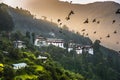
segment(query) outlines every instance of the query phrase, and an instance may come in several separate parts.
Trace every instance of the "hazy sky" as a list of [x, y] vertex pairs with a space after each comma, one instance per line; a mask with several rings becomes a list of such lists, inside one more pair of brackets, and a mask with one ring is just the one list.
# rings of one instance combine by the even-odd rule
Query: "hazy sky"
[[[79, 12], [79, 8], [74, 5], [69, 5], [69, 3], [63, 3], [62, 2], [60, 3], [60, 2], [58, 2], [58, 0], [0, 0], [0, 2], [3, 2], [9, 5], [9, 6], [16, 7], [16, 6], [21, 7], [30, 11], [33, 15], [35, 15], [37, 18], [42, 18], [42, 16], [46, 16], [47, 17], [47, 20], [52, 20], [53, 22], [57, 22], [58, 19], [61, 19], [62, 20], [62, 22], [65, 22], [63, 24], [66, 24], [67, 26], [69, 26], [69, 29], [73, 30], [73, 29], [77, 31], [81, 31], [83, 28], [85, 28], [85, 25], [83, 24], [83, 20], [85, 20], [87, 16], [88, 15], [87, 13], [81, 13], [81, 12]], [[102, 26], [101, 26], [102, 24], [98, 25], [97, 24], [93, 26], [93, 24], [88, 26], [88, 27], [92, 27], [93, 26], [92, 30], [91, 28], [89, 29], [88, 33], [89, 33], [89, 36], [91, 36], [91, 38], [93, 38], [93, 39], [98, 39], [98, 37], [103, 36], [103, 35], [106, 35], [106, 31], [104, 32], [103, 31], [107, 29], [104, 29], [104, 26], [108, 25], [105, 23], [105, 24], [103, 24], [103, 29], [101, 28], [101, 30], [99, 30], [100, 27], [102, 27]], [[116, 2], [120, 4], [120, 0], [72, 0], [74, 3], [80, 3], [80, 4], [88, 4], [88, 3], [96, 2], [96, 1], [113, 1]], [[114, 44], [111, 43], [116, 42], [116, 40], [119, 41], [119, 38], [118, 38], [119, 36], [115, 36], [115, 38], [113, 36], [112, 41], [111, 40], [105, 40], [105, 41], [103, 41], [104, 43], [108, 43], [108, 46], [113, 46], [112, 48], [114, 47], [114, 48], [119, 48], [120, 46], [119, 45], [116, 47], [116, 44], [114, 43]], [[65, 20], [66, 15], [68, 14], [69, 11], [72, 9], [74, 9], [76, 12], [74, 16], [73, 15], [70, 21], [67, 21]], [[94, 12], [96, 14], [96, 11], [95, 12], [91, 10], [96, 10], [96, 6], [95, 9], [94, 8], [93, 9], [90, 9], [91, 7], [90, 8], [85, 6], [84, 7], [80, 8], [81, 11], [86, 12], [86, 10], [82, 10], [82, 8], [87, 9], [88, 8], [89, 9], [88, 14], [90, 12], [90, 13], [93, 12], [93, 14], [91, 14], [89, 16], [93, 16], [94, 15]], [[106, 8], [105, 10], [111, 11], [111, 6], [116, 7], [118, 6], [118, 8], [119, 8], [118, 4], [115, 6], [113, 4], [110, 6], [110, 5], [108, 5], [109, 7]], [[99, 32], [96, 37], [96, 35], [94, 35], [91, 33], [91, 30], [93, 32], [94, 30], [99, 30]], [[102, 16], [101, 13], [97, 14], [98, 15], [98, 17], [101, 17]], [[99, 8], [99, 7], [102, 7], [102, 6], [98, 6], [97, 8], [99, 8], [98, 10], [101, 10], [102, 8]], [[104, 19], [104, 18], [103, 19], [102, 18], [100, 18], [100, 20], [102, 19], [102, 20], [109, 20], [109, 19], [106, 19], [106, 18]], [[98, 29], [95, 29], [94, 26], [96, 27], [97, 26]], [[111, 18], [112, 16], [110, 16], [110, 19], [113, 19]], [[71, 1], [71, 0], [67, 0], [67, 1]], [[116, 9], [116, 8], [112, 8], [112, 9]], [[106, 5], [103, 6], [104, 8]], [[103, 12], [103, 15], [104, 15], [104, 12]], [[66, 0], [64, 0], [65, 2]], [[113, 12], [114, 10], [112, 10]], [[102, 12], [102, 11], [100, 11], [100, 12]], [[117, 30], [116, 28], [115, 30]], [[110, 33], [110, 31], [108, 33]], [[60, 0], [63, 1], [63, 0]], [[104, 39], [101, 39], [104, 40]], [[77, 6], [79, 6], [77, 5]], [[111, 26], [113, 26], [111, 25]], [[112, 28], [114, 28], [112, 27]], [[108, 29], [109, 30], [109, 28]], [[102, 34], [102, 33], [104, 33]], [[99, 36], [98, 35], [99, 34]], [[113, 39], [115, 39], [113, 40]], [[99, 12], [99, 11], [98, 12]], [[111, 13], [110, 13], [111, 14]], [[106, 15], [106, 14], [105, 15]], [[99, 15], [100, 15], [100, 16]], [[109, 15], [108, 16], [109, 16]], [[85, 18], [85, 19], [84, 19]], [[110, 20], [111, 21], [111, 20]], [[118, 22], [119, 23], [119, 22]], [[111, 29], [110, 30], [111, 30]], [[101, 33], [100, 32], [101, 32]], [[90, 33], [91, 33], [91, 34]], [[99, 33], [100, 33], [100, 34]], [[114, 45], [114, 46], [113, 45]]]
[[[0, 2], [3, 2], [15, 7], [16, 5], [17, 7], [17, 5], [21, 7], [21, 6], [26, 5], [24, 4], [30, 1], [33, 1], [31, 0], [0, 0]], [[73, 1], [73, 3], [77, 3], [84, 4], [90, 3], [98, 1], [114, 1], [120, 3], [120, 0], [59, 0], [62, 1]], [[43, 1], [41, 0], [40, 0], [38, 1]], [[39, 0], [35, 0], [37, 1]], [[50, 1], [51, 0], [49, 0], [49, 1]]]
[[94, 2], [99, 1], [114, 1], [120, 3], [120, 0], [59, 0], [62, 1], [73, 1], [75, 3], [85, 4]]

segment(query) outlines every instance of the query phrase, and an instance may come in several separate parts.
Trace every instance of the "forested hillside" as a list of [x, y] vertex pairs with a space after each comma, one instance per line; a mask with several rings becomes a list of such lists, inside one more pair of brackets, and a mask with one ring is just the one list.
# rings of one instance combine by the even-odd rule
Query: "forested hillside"
[[[11, 35], [11, 39], [9, 39], [8, 35], [7, 37], [7, 33], [1, 33], [0, 42], [0, 79], [3, 80], [85, 80], [85, 78], [81, 75], [77, 73], [71, 72], [73, 71], [66, 70], [58, 63], [52, 59], [50, 54], [46, 52], [45, 53], [41, 53], [43, 52], [37, 50], [29, 41], [31, 40], [25, 36], [23, 36], [20, 32], [19, 35], [19, 39], [25, 40], [24, 41], [26, 44], [26, 48], [19, 49], [17, 48], [13, 45], [13, 41], [18, 33], [15, 33]], [[28, 65], [25, 67], [20, 68], [20, 67], [17, 69], [13, 67], [14, 64], [18, 64], [19, 63], [24, 63]], [[39, 55], [47, 57], [47, 59], [43, 60], [38, 58]]]
[[72, 52], [68, 53], [67, 50], [59, 49], [61, 48], [52, 47], [42, 48], [41, 51], [49, 52], [53, 59], [54, 60], [61, 64], [64, 68], [70, 70], [74, 72], [80, 73], [88, 80], [119, 80], [120, 78], [120, 54], [117, 52], [104, 47], [100, 45], [100, 41], [98, 40], [96, 40], [93, 45], [94, 49], [94, 55], [93, 55], [86, 53], [80, 54], [76, 54], [76, 52], [74, 51], [70, 51]]

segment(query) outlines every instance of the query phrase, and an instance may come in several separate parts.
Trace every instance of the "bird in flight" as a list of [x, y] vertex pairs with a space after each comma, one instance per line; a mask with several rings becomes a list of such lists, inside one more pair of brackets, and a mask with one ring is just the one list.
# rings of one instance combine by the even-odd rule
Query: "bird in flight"
[[111, 36], [109, 34], [105, 37], [109, 38]]
[[117, 20], [113, 20], [112, 24], [114, 24], [116, 21]]
[[93, 23], [96, 22], [96, 19], [93, 19], [92, 23], [93, 21]]
[[62, 25], [62, 23], [59, 24]]
[[70, 4], [72, 4], [72, 1], [70, 1]]
[[96, 31], [94, 31], [94, 34], [96, 34]]
[[114, 33], [115, 34], [118, 32], [115, 30]]
[[100, 37], [100, 41], [102, 38], [103, 37]]
[[119, 44], [119, 42], [116, 42], [116, 44]]
[[120, 14], [120, 10], [119, 8], [116, 12], [116, 14]]
[[57, 22], [59, 23], [61, 20], [62, 19], [58, 19]]
[[82, 32], [86, 30], [84, 29], [81, 30]]
[[73, 10], [71, 10], [66, 18], [66, 20], [70, 20], [70, 16], [73, 14], [75, 14]]
[[100, 22], [101, 21], [97, 21], [98, 25]]
[[85, 23], [89, 23], [88, 18], [83, 22]]

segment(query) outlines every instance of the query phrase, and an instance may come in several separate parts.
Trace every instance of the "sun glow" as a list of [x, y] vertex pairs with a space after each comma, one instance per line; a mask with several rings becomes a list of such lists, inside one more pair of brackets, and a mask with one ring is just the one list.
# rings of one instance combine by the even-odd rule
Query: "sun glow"
[[22, 7], [23, 3], [22, 5], [23, 2], [20, 0], [2, 0], [2, 2], [9, 5], [13, 7], [20, 6], [18, 7]]

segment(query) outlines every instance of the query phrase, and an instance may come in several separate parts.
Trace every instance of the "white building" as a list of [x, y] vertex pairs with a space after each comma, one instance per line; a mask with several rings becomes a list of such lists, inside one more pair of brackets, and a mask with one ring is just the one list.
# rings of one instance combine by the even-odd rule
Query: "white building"
[[18, 49], [25, 48], [26, 47], [24, 42], [19, 40], [17, 41], [13, 41], [15, 49], [16, 48], [20, 48]]
[[82, 54], [82, 50], [83, 51], [81, 46], [76, 46], [75, 50], [77, 54]]
[[84, 52], [88, 52], [88, 53], [93, 55], [94, 53], [93, 47], [89, 45], [85, 45], [87, 46], [84, 46], [83, 50]]
[[47, 58], [48, 57], [41, 56], [39, 55], [37, 59], [42, 59], [46, 60]]
[[89, 49], [88, 53], [93, 55], [94, 53], [94, 51], [92, 47], [90, 48]]
[[76, 44], [72, 41], [71, 40], [68, 44], [68, 52], [72, 51], [74, 48]]
[[38, 37], [38, 39], [37, 37], [34, 43], [34, 45], [39, 47], [46, 46], [47, 46], [46, 38], [42, 37]]
[[13, 69], [20, 69], [26, 67], [28, 65], [25, 63], [19, 63], [17, 64], [13, 64]]
[[72, 51], [74, 49], [72, 47], [68, 47], [68, 52]]
[[63, 39], [51, 38], [38, 37], [38, 39], [37, 37], [34, 43], [34, 45], [39, 47], [46, 46], [53, 45], [57, 47], [64, 48], [64, 40]]
[[48, 46], [51, 45], [53, 45], [57, 47], [64, 48], [64, 40], [62, 39], [50, 38], [48, 38], [47, 41]]

